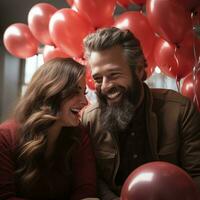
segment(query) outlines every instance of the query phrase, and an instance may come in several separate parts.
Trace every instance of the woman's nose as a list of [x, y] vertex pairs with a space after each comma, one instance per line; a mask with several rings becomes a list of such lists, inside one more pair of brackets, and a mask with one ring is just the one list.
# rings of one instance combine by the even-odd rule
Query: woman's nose
[[84, 106], [88, 105], [88, 101], [86, 97], [86, 95], [83, 95], [82, 99], [81, 100], [81, 104]]

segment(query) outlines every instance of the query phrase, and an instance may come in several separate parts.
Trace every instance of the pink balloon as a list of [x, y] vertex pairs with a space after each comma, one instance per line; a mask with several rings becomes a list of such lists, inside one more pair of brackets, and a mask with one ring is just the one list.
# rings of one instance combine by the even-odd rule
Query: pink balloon
[[4, 31], [3, 41], [5, 46], [8, 51], [13, 55], [20, 58], [27, 58], [32, 56], [36, 54], [38, 50], [39, 43], [38, 42], [34, 37], [26, 24], [20, 23], [16, 23], [11, 25]]
[[82, 41], [84, 37], [94, 30], [92, 26], [88, 21], [81, 17], [78, 13], [71, 9], [65, 8], [56, 12], [52, 17], [50, 21], [49, 26], [50, 34], [55, 44], [65, 53], [72, 57], [82, 57], [83, 53], [83, 48]]
[[113, 22], [113, 16], [116, 4], [116, 0], [106, 0], [108, 1], [100, 0], [74, 0], [74, 5], [77, 9], [80, 14], [88, 18], [93, 26], [93, 27], [98, 28], [104, 26], [108, 26], [112, 24]]
[[136, 11], [128, 11], [130, 12], [125, 12], [119, 16], [116, 20], [114, 24], [115, 27], [122, 29], [128, 29], [135, 35], [138, 40], [139, 38], [145, 57], [147, 58], [153, 50], [155, 41], [156, 41], [156, 37], [153, 32], [146, 17], [141, 13]]
[[52, 40], [49, 33], [49, 22], [51, 17], [57, 10], [55, 7], [47, 3], [39, 3], [32, 7], [28, 14], [28, 25], [31, 31], [35, 37], [36, 38], [43, 44], [53, 44]]
[[173, 43], [177, 44], [181, 42], [183, 39], [186, 32], [192, 29], [190, 12], [186, 11], [181, 5], [176, 3], [172, 0], [147, 0], [146, 6], [147, 16], [148, 19], [152, 27], [156, 33], [157, 33], [166, 40]]
[[158, 161], [156, 162], [151, 162], [143, 165], [139, 167], [130, 174], [126, 180], [122, 188], [120, 200], [199, 200], [198, 190], [195, 184], [190, 176], [182, 169], [176, 165], [165, 162]]
[[44, 62], [46, 62], [54, 58], [65, 58], [69, 57], [68, 55], [63, 52], [57, 47], [52, 46], [48, 45], [45, 45], [44, 49], [43, 50], [43, 56]]

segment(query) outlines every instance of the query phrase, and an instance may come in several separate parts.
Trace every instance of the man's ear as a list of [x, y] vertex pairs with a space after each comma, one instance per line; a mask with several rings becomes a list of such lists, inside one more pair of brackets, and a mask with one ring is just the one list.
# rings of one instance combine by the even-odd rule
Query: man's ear
[[138, 66], [136, 69], [136, 73], [140, 80], [142, 81], [146, 80], [147, 76], [146, 72], [143, 66]]

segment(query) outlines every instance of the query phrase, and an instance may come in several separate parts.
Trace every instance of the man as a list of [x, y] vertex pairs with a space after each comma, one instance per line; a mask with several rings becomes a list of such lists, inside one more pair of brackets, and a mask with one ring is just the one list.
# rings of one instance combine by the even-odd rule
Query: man
[[84, 125], [89, 127], [97, 162], [99, 178], [99, 188], [100, 198], [105, 200], [118, 199], [120, 195], [120, 189], [128, 175], [139, 166], [145, 163], [153, 161], [166, 161], [179, 166], [189, 173], [200, 189], [200, 114], [189, 100], [172, 90], [160, 89], [151, 89], [143, 82], [146, 76], [144, 69], [146, 65], [145, 59], [139, 42], [130, 31], [123, 31], [116, 28], [105, 28], [100, 29], [86, 37], [84, 41], [85, 54], [92, 71], [92, 75], [96, 86], [96, 92], [98, 99], [98, 103], [87, 108], [83, 114], [83, 121]]

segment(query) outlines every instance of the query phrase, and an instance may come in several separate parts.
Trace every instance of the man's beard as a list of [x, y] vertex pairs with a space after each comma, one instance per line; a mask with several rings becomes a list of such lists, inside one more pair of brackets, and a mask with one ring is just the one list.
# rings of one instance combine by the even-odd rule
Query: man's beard
[[142, 88], [141, 83], [137, 77], [134, 77], [132, 87], [126, 88], [119, 86], [113, 86], [115, 87], [123, 93], [123, 95], [120, 100], [117, 104], [108, 105], [106, 98], [107, 97], [99, 92], [97, 92], [98, 100], [101, 110], [101, 115], [100, 119], [101, 127], [104, 131], [105, 130], [112, 132], [121, 132], [125, 130], [128, 126], [135, 114], [136, 107], [139, 101], [141, 93]]

